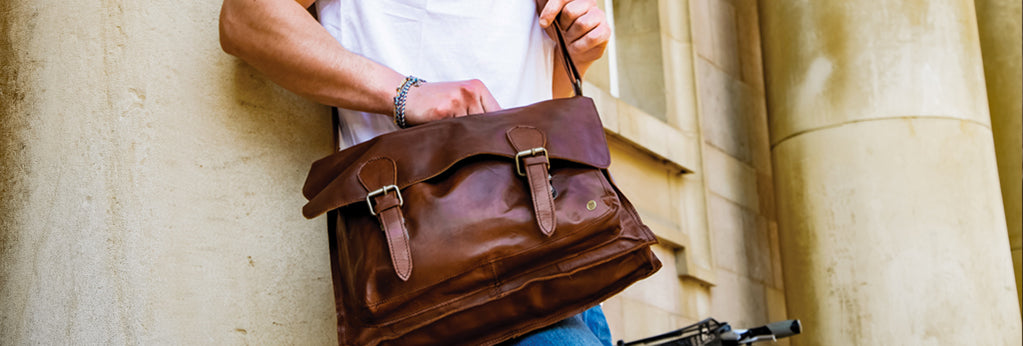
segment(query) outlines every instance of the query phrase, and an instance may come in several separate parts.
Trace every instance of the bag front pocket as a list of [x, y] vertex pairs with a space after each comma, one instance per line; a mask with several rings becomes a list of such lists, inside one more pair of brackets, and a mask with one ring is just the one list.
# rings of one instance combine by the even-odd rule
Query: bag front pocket
[[620, 204], [599, 169], [561, 161], [551, 170], [552, 184], [557, 193], [555, 200], [557, 227], [550, 237], [544, 235], [537, 225], [526, 180], [514, 173], [514, 164], [483, 156], [462, 161], [448, 171], [430, 180], [412, 185], [402, 191], [405, 202], [403, 208], [410, 240], [413, 268], [409, 281], [401, 281], [391, 269], [387, 245], [374, 218], [367, 217], [347, 222], [348, 244], [361, 244], [347, 248], [351, 272], [349, 278], [350, 291], [356, 298], [365, 322], [371, 324], [387, 324], [424, 314], [430, 314], [429, 310], [475, 297], [502, 294], [493, 290], [504, 280], [512, 278], [572, 253], [598, 246], [614, 239], [620, 229], [616, 220]]

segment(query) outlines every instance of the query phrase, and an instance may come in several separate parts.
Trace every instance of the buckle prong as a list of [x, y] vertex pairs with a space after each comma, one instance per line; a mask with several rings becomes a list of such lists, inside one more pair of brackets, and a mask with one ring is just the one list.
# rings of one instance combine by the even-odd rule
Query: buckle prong
[[546, 149], [542, 147], [535, 148], [518, 152], [515, 157], [516, 171], [519, 176], [525, 176], [526, 174], [522, 167], [521, 160], [522, 156], [534, 156], [541, 153], [543, 154], [547, 165], [549, 169], [550, 163], [548, 154]]
[[403, 199], [399, 188], [395, 185], [388, 185], [381, 188], [368, 193], [366, 199], [368, 205], [372, 216], [376, 216], [377, 213], [372, 202], [372, 198], [377, 196], [386, 194], [389, 190], [393, 190], [397, 195], [399, 202], [398, 207], [403, 206]]

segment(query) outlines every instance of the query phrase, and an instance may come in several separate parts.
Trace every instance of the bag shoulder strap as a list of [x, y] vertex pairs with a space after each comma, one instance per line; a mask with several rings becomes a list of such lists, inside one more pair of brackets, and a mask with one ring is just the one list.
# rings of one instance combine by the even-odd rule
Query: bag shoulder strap
[[553, 23], [558, 41], [559, 50], [562, 56], [566, 72], [572, 84], [576, 96], [583, 96], [582, 90], [581, 79], [580, 75], [568, 51], [566, 43], [561, 30], [560, 25], [556, 19]]

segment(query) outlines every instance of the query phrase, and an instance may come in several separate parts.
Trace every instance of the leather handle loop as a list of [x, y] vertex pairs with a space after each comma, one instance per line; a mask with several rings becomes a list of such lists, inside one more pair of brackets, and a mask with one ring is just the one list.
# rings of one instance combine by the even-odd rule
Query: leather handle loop
[[581, 77], [569, 53], [559, 24], [556, 16], [553, 22], [560, 49], [565, 65], [566, 72], [572, 84], [576, 96], [583, 96], [581, 81]]

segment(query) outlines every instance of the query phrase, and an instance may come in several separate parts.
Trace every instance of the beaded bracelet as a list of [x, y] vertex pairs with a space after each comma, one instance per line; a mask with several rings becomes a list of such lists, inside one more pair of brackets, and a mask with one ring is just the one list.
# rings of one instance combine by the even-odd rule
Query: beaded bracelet
[[405, 118], [404, 109], [407, 95], [411, 87], [418, 87], [426, 82], [426, 81], [410, 75], [406, 77], [401, 86], [396, 89], [397, 95], [393, 98], [394, 102], [394, 123], [400, 128], [407, 128], [407, 124]]

